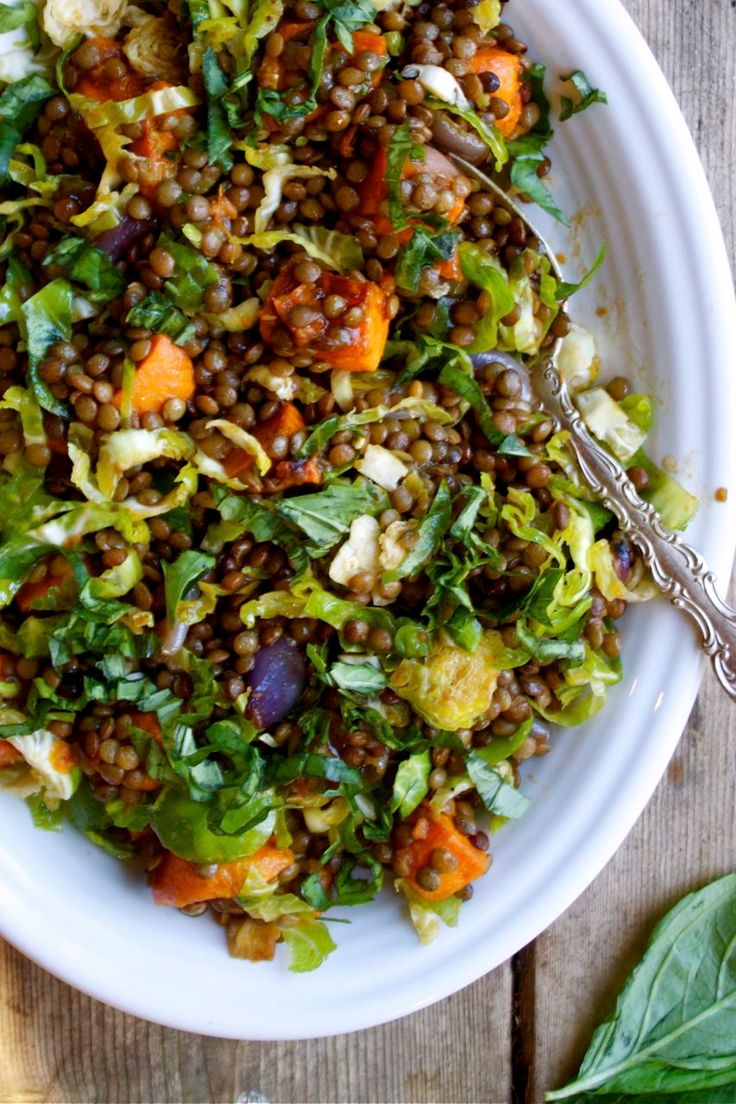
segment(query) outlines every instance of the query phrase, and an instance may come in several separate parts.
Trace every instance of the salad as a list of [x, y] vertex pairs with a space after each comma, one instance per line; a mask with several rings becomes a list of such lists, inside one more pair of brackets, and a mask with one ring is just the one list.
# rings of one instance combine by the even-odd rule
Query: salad
[[[655, 593], [636, 551], [580, 476], [567, 439], [534, 398], [534, 361], [560, 341], [559, 364], [593, 433], [625, 464], [638, 489], [673, 527], [684, 527], [697, 504], [644, 450], [653, 403], [619, 376], [602, 386], [594, 339], [563, 308], [577, 286], [558, 282], [536, 238], [453, 158], [472, 162], [564, 222], [547, 182], [552, 121], [543, 72], [501, 17], [501, 1], [417, 3], [370, 0], [3, 0], [0, 20], [0, 788], [26, 800], [36, 825], [52, 830], [67, 822], [148, 878], [156, 904], [216, 918], [235, 957], [271, 960], [280, 941], [289, 945], [294, 970], [313, 969], [332, 951], [331, 909], [369, 903], [387, 882], [402, 895], [422, 941], [452, 923], [490, 863], [490, 837], [507, 820], [524, 815], [519, 764], [550, 751], [551, 726], [579, 726], [599, 711], [621, 675], [618, 623], [628, 605]], [[563, 120], [606, 97], [577, 70], [555, 112]]]

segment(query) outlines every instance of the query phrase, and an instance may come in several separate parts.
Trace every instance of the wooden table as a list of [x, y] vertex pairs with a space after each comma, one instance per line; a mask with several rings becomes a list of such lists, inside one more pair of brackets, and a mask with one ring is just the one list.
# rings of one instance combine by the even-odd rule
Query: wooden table
[[[651, 924], [683, 893], [736, 866], [736, 824], [732, 815], [735, 769], [736, 715], [709, 676], [696, 703], [679, 751], [647, 809], [613, 861], [571, 909], [530, 947], [477, 983], [428, 1010], [386, 1026], [338, 1038], [298, 1043], [227, 1042], [184, 1034], [133, 1019], [70, 989], [0, 943], [0, 1102], [27, 1102], [232, 1102], [427, 1102], [535, 1103], [575, 1071], [595, 1024], [608, 1012], [613, 995], [641, 953]], [[677, 95], [705, 162], [733, 260], [736, 256], [736, 113], [731, 100], [736, 83], [736, 12], [728, 0], [623, 0], [652, 47]]]

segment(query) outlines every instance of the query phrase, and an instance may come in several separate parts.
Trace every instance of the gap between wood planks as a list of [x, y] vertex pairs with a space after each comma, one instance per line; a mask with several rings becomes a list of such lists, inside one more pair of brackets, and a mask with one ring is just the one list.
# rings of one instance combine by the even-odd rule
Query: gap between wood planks
[[534, 1104], [532, 1096], [535, 1079], [534, 1073], [535, 1047], [535, 940], [513, 956], [511, 963], [512, 979], [511, 1036], [511, 1104]]

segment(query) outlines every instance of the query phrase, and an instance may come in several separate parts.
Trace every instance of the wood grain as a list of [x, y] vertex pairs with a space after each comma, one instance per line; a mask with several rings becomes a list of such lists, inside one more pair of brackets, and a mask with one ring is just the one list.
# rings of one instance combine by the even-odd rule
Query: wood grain
[[[104, 1104], [111, 1101], [141, 1104], [258, 1101], [264, 1098], [272, 1104], [299, 1102], [420, 1102], [507, 1101], [510, 1094], [510, 1037], [511, 992], [509, 963], [435, 1007], [376, 1029], [328, 1039], [289, 1043], [231, 1042], [186, 1034], [152, 1025], [116, 1011], [74, 991], [22, 957], [7, 945], [0, 945], [0, 1097], [3, 1104]], [[482, 1061], [477, 1051], [479, 1039], [483, 1041]]]
[[[648, 808], [614, 860], [581, 899], [515, 963], [517, 1003], [512, 1002], [512, 964], [507, 964], [455, 996], [430, 1009], [381, 1028], [327, 1040], [274, 1044], [220, 1041], [172, 1031], [134, 1019], [79, 994], [42, 971], [6, 945], [0, 944], [0, 1103], [5, 1104], [87, 1104], [169, 1102], [317, 1102], [482, 1101], [486, 1104], [508, 1104], [512, 1099], [512, 1049], [517, 1071], [515, 1102], [541, 1101], [544, 1091], [573, 1074], [596, 1022], [607, 1013], [618, 986], [640, 954], [651, 925], [683, 892], [734, 866], [736, 835], [733, 813], [735, 713], [709, 678], [698, 701], [677, 756]], [[736, 14], [727, 0], [623, 0], [645, 34], [673, 86], [701, 152], [720, 211], [731, 256], [736, 253], [736, 116], [730, 100], [736, 83]], [[517, 1032], [512, 1038], [512, 1015], [517, 1016]]]

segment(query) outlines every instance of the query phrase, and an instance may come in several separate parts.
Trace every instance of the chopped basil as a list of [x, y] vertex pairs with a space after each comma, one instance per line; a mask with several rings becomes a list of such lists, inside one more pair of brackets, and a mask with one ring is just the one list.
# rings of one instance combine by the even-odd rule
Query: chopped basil
[[603, 263], [606, 255], [606, 244], [602, 243], [598, 253], [591, 267], [585, 275], [576, 283], [558, 282], [555, 291], [556, 298], [560, 301], [565, 301], [578, 291], [588, 285]]
[[0, 95], [0, 184], [4, 183], [7, 177], [10, 158], [23, 135], [30, 127], [37, 117], [46, 101], [56, 93], [53, 87], [45, 78], [37, 74], [32, 74], [8, 85]]
[[174, 306], [168, 296], [158, 291], [151, 291], [145, 298], [127, 313], [126, 322], [130, 325], [166, 335], [179, 345], [184, 345], [194, 336], [195, 326], [183, 313]]
[[184, 551], [171, 563], [162, 562], [166, 602], [166, 613], [170, 626], [177, 621], [177, 608], [181, 600], [187, 596], [187, 592], [197, 583], [202, 576], [212, 570], [215, 565], [215, 557], [203, 552], [190, 549]]
[[471, 780], [475, 786], [482, 801], [488, 811], [510, 819], [517, 819], [525, 813], [530, 801], [514, 787], [504, 780], [500, 773], [486, 762], [476, 751], [468, 751], [465, 756], [466, 767]]
[[561, 96], [560, 115], [560, 120], [565, 121], [574, 115], [583, 111], [595, 103], [608, 104], [608, 98], [606, 93], [599, 89], [593, 88], [585, 74], [582, 70], [578, 69], [560, 78], [564, 81], [572, 84], [579, 98], [576, 102], [566, 96]]
[[307, 550], [313, 557], [320, 557], [326, 554], [349, 529], [352, 521], [364, 514], [375, 515], [388, 506], [388, 499], [385, 492], [369, 481], [361, 478], [352, 483], [333, 483], [323, 491], [314, 492], [283, 500], [276, 508], [276, 513], [298, 527], [310, 540]]
[[106, 304], [120, 296], [126, 288], [125, 277], [112, 261], [107, 253], [95, 245], [77, 237], [65, 237], [44, 257], [43, 266], [53, 265], [62, 269], [64, 276], [70, 280], [83, 285], [87, 290], [84, 297], [94, 303]]
[[417, 161], [423, 161], [426, 155], [424, 147], [414, 141], [409, 125], [405, 123], [394, 130], [387, 151], [387, 164], [385, 177], [388, 193], [389, 216], [395, 229], [405, 227], [408, 223], [401, 196], [400, 185], [405, 164], [408, 158]]
[[423, 269], [436, 263], [450, 260], [454, 254], [461, 237], [461, 231], [454, 229], [448, 229], [441, 232], [432, 234], [422, 226], [418, 226], [413, 231], [411, 239], [400, 249], [397, 259], [395, 279], [398, 286], [414, 292], [418, 290], [420, 275]]
[[66, 280], [58, 279], [47, 284], [23, 303], [21, 309], [27, 344], [29, 362], [28, 379], [32, 390], [40, 406], [50, 413], [68, 417], [68, 406], [54, 396], [48, 385], [39, 376], [39, 367], [49, 348], [57, 341], [68, 341], [71, 336], [71, 317], [73, 293], [71, 285]]
[[383, 575], [383, 582], [391, 582], [414, 575], [428, 562], [450, 524], [451, 518], [451, 496], [446, 483], [442, 481], [437, 490], [429, 511], [419, 524], [416, 541], [400, 564]]

